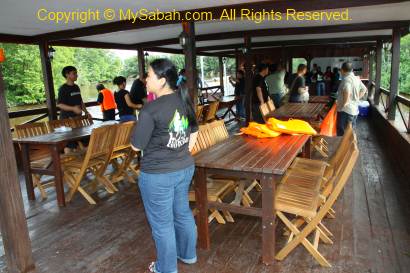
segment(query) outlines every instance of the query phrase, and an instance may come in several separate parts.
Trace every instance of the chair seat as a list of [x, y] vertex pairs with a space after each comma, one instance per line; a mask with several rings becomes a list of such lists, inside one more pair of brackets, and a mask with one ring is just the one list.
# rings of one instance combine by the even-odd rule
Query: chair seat
[[[225, 195], [227, 191], [234, 188], [235, 184], [234, 181], [230, 180], [212, 180], [207, 183], [207, 187], [208, 201], [216, 201], [221, 198]], [[191, 186], [191, 188], [189, 192], [189, 201], [194, 202], [195, 200], [195, 192], [193, 188], [193, 186]]]
[[292, 163], [290, 167], [292, 169], [300, 169], [306, 171], [317, 173], [319, 173], [317, 172], [323, 173], [325, 169], [325, 168], [330, 165], [328, 163], [324, 161], [297, 157]]
[[52, 162], [52, 158], [49, 156], [39, 159], [30, 161], [31, 168], [46, 168], [51, 165]]
[[320, 200], [320, 196], [319, 191], [309, 190], [306, 189], [297, 185], [285, 184], [280, 184], [277, 188], [275, 199], [275, 209], [279, 211], [301, 216], [306, 217], [313, 218], [316, 214], [317, 210]]
[[[80, 157], [81, 158], [75, 158], [69, 161], [65, 162], [63, 162], [63, 169], [81, 169], [83, 165], [84, 158]], [[105, 162], [104, 158], [94, 158], [96, 159], [91, 159], [88, 165], [88, 167], [90, 167], [95, 166], [100, 164], [104, 164]]]
[[299, 186], [299, 187], [307, 189], [311, 191], [318, 191], [320, 190], [322, 186], [323, 176], [323, 171], [320, 173], [318, 173], [300, 172], [299, 169], [288, 169], [288, 170], [280, 182], [280, 184], [284, 185], [288, 185]]

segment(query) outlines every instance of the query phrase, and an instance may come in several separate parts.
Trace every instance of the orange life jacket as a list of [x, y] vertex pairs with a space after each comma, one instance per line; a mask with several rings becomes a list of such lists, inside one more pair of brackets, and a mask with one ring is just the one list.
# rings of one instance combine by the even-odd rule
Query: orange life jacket
[[114, 97], [113, 92], [108, 89], [104, 89], [100, 91], [102, 93], [103, 97], [103, 101], [101, 105], [101, 111], [105, 111], [117, 108]]

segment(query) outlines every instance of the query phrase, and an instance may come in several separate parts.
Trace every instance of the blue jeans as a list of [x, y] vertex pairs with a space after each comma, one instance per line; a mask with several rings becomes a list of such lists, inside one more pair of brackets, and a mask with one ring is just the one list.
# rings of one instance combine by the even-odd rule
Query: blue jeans
[[160, 273], [177, 273], [177, 259], [188, 264], [194, 264], [197, 260], [196, 252], [197, 232], [196, 225], [189, 205], [188, 194], [189, 188], [193, 175], [195, 167], [193, 165], [189, 167], [175, 172], [159, 174], [153, 174], [140, 172], [139, 181], [139, 186], [147, 217], [152, 230], [152, 235], [155, 242], [157, 254], [157, 260], [155, 263], [155, 272]]
[[123, 115], [121, 117], [120, 115], [120, 120], [121, 124], [123, 122], [133, 121], [136, 121], [136, 116], [132, 115]]
[[238, 117], [246, 118], [244, 117], [246, 117], [244, 105], [244, 101], [242, 97], [236, 104], [236, 109]]
[[325, 94], [325, 82], [317, 82], [316, 87], [317, 96], [324, 96]]
[[279, 108], [281, 104], [282, 94], [283, 93], [273, 93], [275, 94], [270, 94], [270, 96], [274, 103], [275, 108]]
[[357, 116], [351, 115], [345, 112], [337, 112], [337, 136], [343, 136], [345, 130], [348, 125], [348, 123], [352, 123], [352, 127], [355, 128], [356, 124]]

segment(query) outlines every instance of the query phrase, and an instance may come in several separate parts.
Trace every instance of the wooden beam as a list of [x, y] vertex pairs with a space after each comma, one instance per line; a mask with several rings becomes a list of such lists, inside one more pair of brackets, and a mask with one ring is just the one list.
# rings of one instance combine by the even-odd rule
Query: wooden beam
[[35, 272], [35, 265], [32, 256], [31, 242], [30, 241], [19, 181], [18, 177], [17, 166], [10, 129], [10, 123], [8, 117], [1, 63], [0, 66], [0, 129], [2, 133], [0, 137], [0, 172], [2, 176], [0, 180], [0, 227], [7, 265], [9, 272], [20, 273], [24, 273]]
[[219, 65], [219, 71], [220, 85], [220, 89], [223, 95], [224, 95], [224, 68], [223, 57], [221, 56], [218, 57]]
[[[300, 46], [322, 45], [331, 44], [335, 44], [336, 46], [340, 46], [345, 45], [351, 43], [370, 41], [374, 42], [378, 40], [389, 41], [392, 37], [388, 35], [372, 36], [349, 37], [337, 38], [314, 39], [302, 40], [294, 40], [280, 41], [260, 42], [252, 43], [252, 48], [265, 47], [293, 46], [302, 45]], [[202, 47], [198, 47], [197, 50], [199, 52], [213, 50], [235, 49], [242, 46], [242, 44], [226, 44], [224, 45], [219, 45]]]
[[244, 47], [245, 51], [244, 53], [244, 57], [245, 63], [244, 61], [245, 79], [244, 77], [245, 85], [245, 103], [246, 121], [247, 125], [252, 119], [251, 115], [252, 111], [251, 109], [252, 105], [251, 99], [253, 90], [252, 89], [252, 82], [253, 77], [252, 70], [252, 64], [253, 66], [251, 51], [251, 37], [249, 36], [244, 36]]
[[48, 114], [49, 120], [53, 120], [57, 119], [57, 112], [55, 95], [53, 79], [52, 71], [51, 62], [48, 56], [48, 47], [49, 47], [48, 43], [44, 41], [39, 44], [40, 54], [41, 61], [42, 67], [43, 80], [45, 89], [46, 97], [46, 102], [48, 110]]
[[[236, 9], [237, 17], [241, 16], [241, 9], [248, 9], [255, 12], [267, 10], [273, 10], [277, 12], [285, 13], [290, 7], [298, 11], [322, 10], [335, 9], [340, 9], [374, 5], [397, 3], [405, 2], [405, 0], [366, 0], [360, 1], [354, 0], [334, 1], [312, 0], [308, 3], [305, 1], [299, 1], [278, 0], [274, 1], [263, 1], [220, 6], [213, 7], [179, 11], [181, 18], [175, 18], [175, 20], [144, 20], [138, 17], [135, 21], [129, 20], [122, 20], [91, 26], [48, 33], [35, 36], [36, 40], [58, 40], [65, 39], [110, 33], [119, 31], [123, 31], [163, 25], [179, 23], [185, 21], [186, 15], [196, 12], [208, 12], [212, 13], [212, 18], [220, 18], [224, 11], [228, 9]], [[338, 26], [329, 26], [333, 28]], [[242, 33], [242, 37], [246, 33]]]
[[35, 41], [32, 36], [15, 35], [9, 34], [4, 34], [0, 33], [0, 43], [8, 43], [27, 44], [34, 44], [35, 42]]
[[59, 40], [57, 41], [50, 41], [49, 44], [55, 46], [79, 47], [88, 48], [110, 49], [129, 50], [134, 50], [138, 47], [128, 44], [111, 43], [101, 42], [88, 41], [78, 40]]
[[145, 63], [144, 52], [143, 48], [138, 48], [138, 71], [140, 80], [143, 80], [143, 75], [145, 72], [145, 68], [146, 64]]
[[188, 91], [191, 96], [193, 102], [196, 106], [198, 95], [197, 77], [196, 60], [195, 35], [195, 26], [194, 22], [183, 22], [182, 25], [183, 31], [187, 35], [186, 44], [184, 48], [185, 61], [185, 65]]
[[393, 29], [392, 50], [391, 70], [390, 85], [389, 107], [388, 108], [388, 120], [395, 120], [396, 108], [396, 96], [398, 95], [399, 79], [400, 54], [400, 44], [401, 32], [400, 28], [397, 27]]

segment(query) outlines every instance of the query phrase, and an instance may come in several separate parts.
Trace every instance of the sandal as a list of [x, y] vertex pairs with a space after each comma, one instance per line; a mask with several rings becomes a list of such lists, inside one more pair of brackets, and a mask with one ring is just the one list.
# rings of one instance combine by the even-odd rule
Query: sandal
[[155, 262], [151, 262], [148, 267], [148, 272], [156, 273], [154, 272], [156, 272], [155, 269]]

